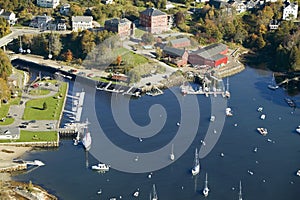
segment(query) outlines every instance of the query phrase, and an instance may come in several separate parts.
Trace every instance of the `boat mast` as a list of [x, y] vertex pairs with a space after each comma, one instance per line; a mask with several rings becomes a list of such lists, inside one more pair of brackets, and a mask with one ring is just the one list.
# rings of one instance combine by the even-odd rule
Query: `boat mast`
[[205, 187], [206, 188], [208, 188], [208, 183], [207, 176], [207, 172], [206, 174]]
[[195, 164], [194, 166], [197, 167], [195, 166], [199, 165], [199, 160], [198, 151], [196, 147], [195, 154], [195, 162], [194, 160]]
[[239, 200], [242, 200], [242, 185], [240, 180], [240, 185], [239, 196]]
[[153, 195], [152, 200], [158, 200], [157, 192], [156, 191], [155, 184], [153, 184]]

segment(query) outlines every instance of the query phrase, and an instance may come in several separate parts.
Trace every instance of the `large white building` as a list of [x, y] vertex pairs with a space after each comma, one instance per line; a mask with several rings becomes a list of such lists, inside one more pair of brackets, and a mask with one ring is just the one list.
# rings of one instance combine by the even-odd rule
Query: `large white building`
[[284, 3], [286, 4], [285, 5], [283, 9], [283, 14], [282, 19], [285, 20], [297, 19], [298, 9], [298, 4], [296, 3], [292, 3], [288, 1]]
[[37, 5], [41, 7], [51, 8], [55, 8], [59, 5], [60, 1], [61, 0], [37, 0]]
[[93, 19], [93, 17], [91, 16], [72, 16], [72, 31], [84, 30], [88, 29], [92, 29], [93, 27], [92, 23]]

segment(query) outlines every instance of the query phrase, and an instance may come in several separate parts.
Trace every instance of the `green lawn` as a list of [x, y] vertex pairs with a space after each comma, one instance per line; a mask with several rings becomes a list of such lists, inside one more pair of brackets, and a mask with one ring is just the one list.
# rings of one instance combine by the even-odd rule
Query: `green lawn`
[[[55, 95], [50, 97], [37, 99], [29, 100], [31, 101], [26, 102], [26, 106], [24, 111], [23, 120], [58, 120], [61, 112], [62, 112], [62, 109], [65, 96], [66, 95], [67, 83], [61, 83], [60, 86], [59, 92]], [[43, 110], [43, 105], [45, 101], [47, 108]], [[60, 93], [62, 97], [59, 97]]]
[[114, 51], [116, 55], [121, 55], [123, 61], [129, 65], [136, 67], [136, 66], [141, 65], [147, 63], [149, 63], [149, 60], [145, 57], [143, 56], [130, 51], [124, 48], [120, 48], [115, 50]]
[[50, 92], [51, 91], [46, 89], [42, 89], [36, 88], [38, 89], [33, 89], [29, 91], [29, 94], [32, 95], [48, 95]]
[[5, 121], [0, 121], [0, 126], [3, 125], [8, 125], [13, 123], [14, 121], [14, 119], [12, 118], [6, 118], [7, 115], [9, 110], [10, 104], [2, 104], [0, 108], [0, 119], [5, 118]]
[[0, 143], [5, 143], [13, 141], [14, 142], [37, 142], [56, 141], [57, 139], [57, 132], [55, 131], [39, 131], [41, 132], [29, 131], [21, 130], [20, 135], [20, 139], [16, 140], [0, 140]]
[[147, 32], [141, 29], [137, 28], [136, 27], [134, 34], [135, 37], [137, 38], [141, 38], [141, 36], [145, 33]]

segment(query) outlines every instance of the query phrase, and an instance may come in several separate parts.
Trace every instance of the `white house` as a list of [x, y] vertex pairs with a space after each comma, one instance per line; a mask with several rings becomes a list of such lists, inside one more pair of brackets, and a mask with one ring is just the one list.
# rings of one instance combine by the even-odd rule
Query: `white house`
[[93, 27], [92, 23], [93, 19], [93, 17], [91, 16], [72, 16], [72, 31], [84, 30], [88, 29], [92, 29]]
[[292, 3], [288, 1], [287, 1], [284, 3], [285, 5], [283, 9], [283, 14], [282, 18], [283, 20], [287, 20], [296, 19], [297, 18], [298, 10], [298, 4], [296, 3]]
[[15, 13], [11, 12], [5, 12], [2, 8], [0, 11], [0, 17], [2, 17], [8, 21], [8, 22], [11, 26], [15, 24], [17, 20]]
[[41, 7], [50, 8], [55, 8], [59, 5], [60, 1], [61, 0], [37, 0], [37, 5]]

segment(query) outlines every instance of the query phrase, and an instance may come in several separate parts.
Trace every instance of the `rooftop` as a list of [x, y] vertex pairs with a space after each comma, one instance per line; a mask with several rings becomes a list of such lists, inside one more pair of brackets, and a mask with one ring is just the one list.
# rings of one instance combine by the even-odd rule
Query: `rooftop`
[[163, 49], [163, 52], [169, 55], [175, 56], [179, 56], [182, 57], [186, 51], [187, 50], [175, 48], [167, 46], [166, 45]]
[[157, 9], [153, 8], [147, 8], [147, 9], [141, 12], [140, 14], [142, 14], [148, 16], [156, 16], [165, 15], [167, 14]]
[[227, 46], [223, 44], [219, 43], [215, 44], [213, 44], [200, 49], [193, 52], [192, 53], [192, 54], [196, 54], [207, 59], [210, 59], [214, 57], [219, 54], [223, 51], [227, 49]]
[[92, 22], [93, 18], [92, 16], [72, 16], [72, 21], [75, 22]]
[[178, 38], [180, 39], [175, 39], [170, 41], [171, 44], [174, 45], [186, 42], [190, 42], [191, 41], [187, 38]]

